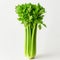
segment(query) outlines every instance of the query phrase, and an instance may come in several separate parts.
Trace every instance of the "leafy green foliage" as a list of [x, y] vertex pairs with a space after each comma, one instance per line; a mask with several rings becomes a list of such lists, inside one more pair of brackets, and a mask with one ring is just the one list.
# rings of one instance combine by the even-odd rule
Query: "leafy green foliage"
[[29, 3], [28, 4], [24, 3], [26, 4], [17, 5], [16, 8], [15, 6], [16, 12], [18, 15], [18, 20], [20, 21], [25, 25], [23, 26], [28, 26], [30, 23], [32, 27], [34, 25], [32, 24], [37, 24], [39, 28], [40, 29], [41, 29], [41, 25], [45, 26], [45, 27], [47, 26], [43, 23], [43, 19], [44, 15], [43, 15], [45, 12], [45, 8], [44, 8], [38, 3], [37, 5]]

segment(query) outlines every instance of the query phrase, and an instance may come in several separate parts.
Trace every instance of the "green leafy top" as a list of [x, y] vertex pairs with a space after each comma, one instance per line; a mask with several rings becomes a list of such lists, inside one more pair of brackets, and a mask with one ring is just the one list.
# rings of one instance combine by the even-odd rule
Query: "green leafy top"
[[43, 19], [44, 15], [43, 15], [45, 12], [45, 8], [43, 8], [38, 2], [37, 6], [36, 4], [27, 3], [29, 4], [24, 3], [26, 4], [17, 5], [15, 8], [16, 12], [18, 15], [18, 20], [22, 22], [24, 25], [24, 26], [28, 26], [30, 23], [33, 27], [33, 24], [37, 24], [39, 28], [40, 29], [41, 29], [41, 25], [44, 25], [45, 27], [47, 26], [43, 23]]

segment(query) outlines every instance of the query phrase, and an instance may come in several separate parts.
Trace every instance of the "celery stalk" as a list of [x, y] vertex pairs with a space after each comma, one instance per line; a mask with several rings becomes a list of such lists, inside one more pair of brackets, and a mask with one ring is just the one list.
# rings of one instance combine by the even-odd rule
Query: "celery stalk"
[[41, 31], [42, 27], [42, 24], [45, 28], [46, 26], [46, 25], [43, 20], [44, 15], [45, 11], [45, 8], [44, 7], [39, 4], [41, 3], [35, 4], [30, 3], [27, 3], [23, 4], [18, 4], [15, 8], [15, 12], [17, 13], [18, 17], [18, 21], [21, 21], [22, 24], [24, 24], [25, 30], [25, 40], [24, 45], [25, 49], [24, 47], [25, 51], [24, 49], [25, 56], [27, 56], [29, 58], [34, 58], [36, 54], [36, 37], [37, 33], [36, 35], [37, 31], [37, 26]]
[[37, 25], [34, 25], [32, 29], [30, 24], [26, 29], [25, 27], [25, 55], [30, 58], [34, 58], [36, 54], [36, 35]]
[[34, 58], [36, 54], [36, 35], [37, 29], [37, 25], [34, 25], [33, 32], [32, 31], [32, 36], [31, 47], [31, 58]]

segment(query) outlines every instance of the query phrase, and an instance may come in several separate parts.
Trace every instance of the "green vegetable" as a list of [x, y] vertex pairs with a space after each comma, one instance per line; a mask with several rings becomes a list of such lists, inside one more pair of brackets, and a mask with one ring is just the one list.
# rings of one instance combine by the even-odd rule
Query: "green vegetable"
[[21, 21], [22, 25], [23, 23], [25, 27], [25, 55], [30, 58], [34, 58], [36, 54], [36, 36], [37, 34], [36, 35], [37, 31], [37, 26], [40, 30], [42, 28], [42, 24], [45, 28], [47, 26], [43, 23], [43, 19], [44, 15], [43, 15], [45, 12], [45, 8], [44, 8], [38, 3], [39, 4], [26, 3], [28, 4], [24, 3], [26, 4], [21, 4], [20, 6], [20, 4], [15, 7], [15, 10], [18, 15], [18, 20]]

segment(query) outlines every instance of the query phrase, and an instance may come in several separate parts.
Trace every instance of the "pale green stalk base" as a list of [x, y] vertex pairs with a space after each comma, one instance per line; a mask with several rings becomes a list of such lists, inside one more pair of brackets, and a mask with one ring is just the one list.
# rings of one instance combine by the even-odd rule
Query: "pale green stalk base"
[[25, 53], [24, 51], [26, 57], [30, 58], [30, 59], [35, 57], [36, 53], [36, 34], [37, 30], [37, 26], [36, 23], [33, 27], [32, 29], [31, 26], [32, 25], [27, 26], [25, 29], [25, 49], [24, 47], [25, 51], [24, 49]]

